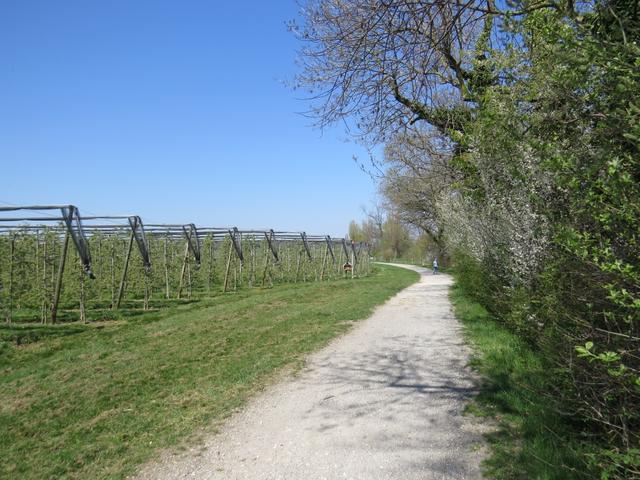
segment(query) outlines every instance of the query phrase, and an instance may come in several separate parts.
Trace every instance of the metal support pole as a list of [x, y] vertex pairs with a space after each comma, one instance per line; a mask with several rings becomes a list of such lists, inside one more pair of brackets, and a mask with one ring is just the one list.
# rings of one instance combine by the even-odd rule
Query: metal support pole
[[266, 239], [269, 248], [276, 262], [279, 262], [279, 259], [278, 252], [274, 243], [275, 234], [273, 229], [272, 229], [268, 232], [264, 232], [264, 235]]
[[233, 229], [228, 231], [232, 242], [233, 247], [235, 250], [238, 258], [242, 264], [244, 262], [244, 258], [242, 248], [242, 244], [239, 231], [235, 226]]
[[304, 248], [310, 261], [313, 261], [313, 259], [309, 246], [306, 234], [305, 232], [301, 232], [300, 235], [302, 239]]
[[336, 263], [335, 262], [336, 260], [335, 255], [333, 249], [332, 241], [330, 236], [326, 236], [325, 239], [328, 250], [332, 258], [332, 262]]

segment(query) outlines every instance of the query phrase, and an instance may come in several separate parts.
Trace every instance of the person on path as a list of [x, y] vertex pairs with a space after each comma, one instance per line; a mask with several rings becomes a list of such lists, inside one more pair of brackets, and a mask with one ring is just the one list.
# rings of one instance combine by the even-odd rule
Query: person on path
[[433, 273], [434, 275], [438, 273], [438, 265], [437, 258], [434, 258], [433, 263]]

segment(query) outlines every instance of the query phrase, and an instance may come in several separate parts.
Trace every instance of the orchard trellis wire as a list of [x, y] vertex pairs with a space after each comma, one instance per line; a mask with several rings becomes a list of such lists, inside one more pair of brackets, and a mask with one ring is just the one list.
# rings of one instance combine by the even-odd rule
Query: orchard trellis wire
[[370, 270], [368, 245], [328, 236], [266, 229], [241, 230], [235, 227], [201, 227], [194, 224], [145, 224], [139, 215], [82, 216], [74, 205], [36, 205], [30, 206], [0, 207], [0, 313], [6, 322], [43, 322], [106, 320], [243, 288], [270, 287], [274, 284], [317, 281], [366, 275]]

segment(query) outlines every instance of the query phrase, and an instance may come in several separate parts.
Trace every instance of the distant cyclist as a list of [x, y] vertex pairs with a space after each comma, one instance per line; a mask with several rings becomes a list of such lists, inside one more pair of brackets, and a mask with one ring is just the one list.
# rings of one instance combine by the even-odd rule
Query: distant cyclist
[[434, 275], [438, 273], [438, 263], [436, 258], [434, 258], [433, 263], [433, 273]]

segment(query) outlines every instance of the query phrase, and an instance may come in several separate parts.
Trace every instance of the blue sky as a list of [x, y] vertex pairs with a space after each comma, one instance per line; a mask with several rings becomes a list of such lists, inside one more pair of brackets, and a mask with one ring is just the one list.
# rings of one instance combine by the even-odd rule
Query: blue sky
[[284, 83], [295, 75], [296, 39], [286, 30], [286, 22], [297, 17], [295, 0], [226, 2], [211, 1], [18, 1], [0, 0], [0, 202], [13, 204], [75, 203], [83, 213], [104, 214], [137, 213], [149, 222], [191, 222], [209, 226], [270, 227], [344, 236], [350, 220], [362, 218], [361, 207], [373, 200], [376, 188], [370, 178], [362, 173], [352, 157], [368, 158], [365, 149], [349, 141], [340, 127], [322, 132], [310, 126], [311, 121], [299, 114], [309, 106]]

